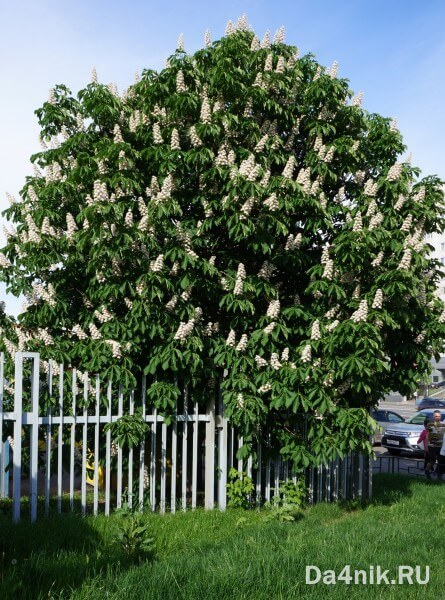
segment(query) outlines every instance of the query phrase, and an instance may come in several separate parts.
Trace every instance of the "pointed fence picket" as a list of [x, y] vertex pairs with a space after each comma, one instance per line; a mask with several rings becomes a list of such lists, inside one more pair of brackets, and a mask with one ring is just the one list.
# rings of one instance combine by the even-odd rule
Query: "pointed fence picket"
[[[202, 507], [225, 509], [227, 502], [226, 486], [230, 468], [234, 466], [253, 480], [257, 504], [272, 500], [283, 480], [298, 481], [288, 464], [278, 458], [273, 459], [265, 446], [258, 445], [256, 459], [239, 460], [236, 455], [243, 442], [225, 418], [222, 400], [218, 395], [208, 401], [205, 412], [197, 402], [190, 403], [189, 390], [185, 387], [172, 422], [169, 426], [155, 408], [147, 403], [147, 379], [143, 377], [139, 390], [125, 392], [121, 383], [116, 386], [110, 381], [102, 382], [98, 375], [90, 376], [50, 362], [47, 374], [40, 373], [40, 354], [18, 352], [15, 357], [14, 392], [4, 394], [9, 385], [4, 376], [4, 356], [0, 354], [0, 499], [10, 498], [12, 502], [12, 517], [15, 522], [25, 516], [23, 507], [28, 506], [30, 519], [34, 521], [41, 510], [47, 515], [53, 511], [73, 510], [78, 505], [83, 515], [87, 512], [110, 514], [113, 509], [122, 507], [125, 501], [130, 506], [162, 511]], [[372, 469], [368, 458], [353, 453], [343, 460], [337, 459], [316, 469], [308, 469], [305, 477], [309, 502], [332, 501], [349, 498], [370, 498], [372, 491]], [[114, 423], [125, 414], [133, 414], [137, 411], [150, 428], [150, 432], [138, 448], [124, 448], [114, 443], [108, 424]]]

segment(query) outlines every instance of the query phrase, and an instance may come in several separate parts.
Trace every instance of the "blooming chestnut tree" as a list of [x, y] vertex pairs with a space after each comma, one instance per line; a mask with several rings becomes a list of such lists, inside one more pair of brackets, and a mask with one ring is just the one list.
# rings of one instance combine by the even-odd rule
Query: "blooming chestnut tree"
[[369, 409], [389, 389], [408, 394], [429, 365], [430, 357], [441, 349], [445, 328], [444, 306], [434, 293], [440, 273], [424, 237], [443, 228], [444, 203], [441, 182], [435, 177], [419, 178], [419, 171], [411, 164], [395, 122], [361, 108], [362, 94], [354, 96], [335, 64], [322, 68], [311, 55], [299, 57], [297, 48], [284, 44], [284, 29], [260, 41], [243, 19], [228, 24], [225, 37], [212, 43], [207, 32], [204, 48], [189, 56], [181, 39], [163, 71], [146, 70], [122, 96], [113, 85], [100, 84], [94, 71], [91, 83], [74, 97], [64, 85], [56, 86], [38, 113], [43, 150], [32, 157], [35, 175], [28, 177], [19, 200], [4, 212], [14, 226], [0, 255], [1, 275], [12, 293], [26, 295], [27, 303], [15, 329], [3, 333], [2, 345], [10, 354], [19, 349], [39, 351], [44, 362], [51, 358], [126, 381], [143, 371], [156, 381], [159, 407], [166, 412], [184, 383], [199, 402], [221, 393], [227, 414], [244, 438], [244, 455], [265, 440], [300, 468], [354, 449], [369, 450]]

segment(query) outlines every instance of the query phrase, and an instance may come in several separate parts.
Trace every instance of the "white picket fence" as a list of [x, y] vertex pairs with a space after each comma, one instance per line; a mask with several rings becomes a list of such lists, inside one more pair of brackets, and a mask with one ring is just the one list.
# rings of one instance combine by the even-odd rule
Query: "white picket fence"
[[[48, 374], [41, 374], [39, 353], [19, 353], [15, 357], [15, 369], [13, 399], [5, 391], [11, 383], [4, 378], [4, 356], [0, 354], [0, 499], [10, 498], [12, 502], [12, 519], [18, 521], [28, 504], [31, 522], [36, 520], [39, 506], [47, 516], [52, 509], [58, 512], [79, 506], [83, 514], [90, 510], [95, 514], [102, 511], [107, 515], [125, 502], [136, 507], [150, 506], [152, 510], [169, 511], [202, 505], [209, 509], [226, 507], [227, 500], [226, 487], [229, 469], [233, 466], [254, 479], [256, 502], [269, 501], [278, 491], [280, 481], [297, 478], [280, 458], [263, 460], [264, 448], [258, 447], [256, 464], [251, 457], [244, 462], [236, 459], [236, 452], [243, 443], [225, 417], [221, 402], [210, 400], [205, 410], [197, 403], [190, 403], [186, 387], [172, 423], [168, 426], [162, 416], [146, 402], [147, 380], [143, 378], [139, 389], [124, 394], [122, 385], [113, 386], [111, 381], [103, 383], [98, 375], [84, 377], [80, 388], [76, 370], [50, 364]], [[357, 498], [370, 498], [372, 491], [372, 465], [369, 458], [355, 454], [316, 469], [310, 468], [305, 475], [310, 502]], [[110, 430], [104, 431], [106, 424], [115, 422], [125, 414], [134, 414], [138, 409], [151, 430], [139, 447], [122, 448], [112, 442]], [[51, 407], [43, 410], [45, 396], [51, 399]]]

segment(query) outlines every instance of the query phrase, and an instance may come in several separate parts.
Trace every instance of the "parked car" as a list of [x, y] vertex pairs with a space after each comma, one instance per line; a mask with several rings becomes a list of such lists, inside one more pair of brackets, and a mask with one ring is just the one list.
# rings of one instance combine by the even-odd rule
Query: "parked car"
[[444, 408], [445, 410], [445, 400], [429, 397], [425, 397], [427, 398], [423, 398], [417, 406], [417, 409], [420, 411], [426, 409], [432, 408], [439, 409]]
[[438, 388], [445, 387], [445, 380], [442, 381], [437, 383], [434, 383], [429, 386], [433, 388]]
[[381, 443], [383, 433], [384, 433], [389, 425], [392, 424], [404, 422], [405, 418], [393, 411], [387, 410], [378, 409], [374, 409], [371, 413], [372, 418], [378, 422], [379, 429], [375, 431], [373, 439], [373, 444], [377, 444]]
[[[382, 437], [381, 445], [387, 449], [390, 454], [398, 455], [404, 452], [421, 455], [423, 454], [423, 448], [416, 443], [424, 426], [425, 418], [433, 422], [433, 417], [434, 409], [427, 409], [418, 412], [399, 424], [389, 425]], [[441, 421], [445, 421], [445, 409], [439, 409], [441, 413]]]

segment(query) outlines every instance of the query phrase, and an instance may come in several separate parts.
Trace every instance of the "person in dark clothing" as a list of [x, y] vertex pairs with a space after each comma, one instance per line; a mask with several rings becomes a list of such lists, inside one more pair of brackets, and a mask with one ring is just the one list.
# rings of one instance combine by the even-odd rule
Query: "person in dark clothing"
[[440, 451], [441, 449], [445, 431], [445, 424], [441, 420], [441, 412], [436, 410], [433, 414], [433, 421], [427, 424], [427, 434], [426, 438], [427, 442], [427, 463], [425, 473], [427, 479], [431, 479], [431, 472], [435, 464], [439, 461]]

